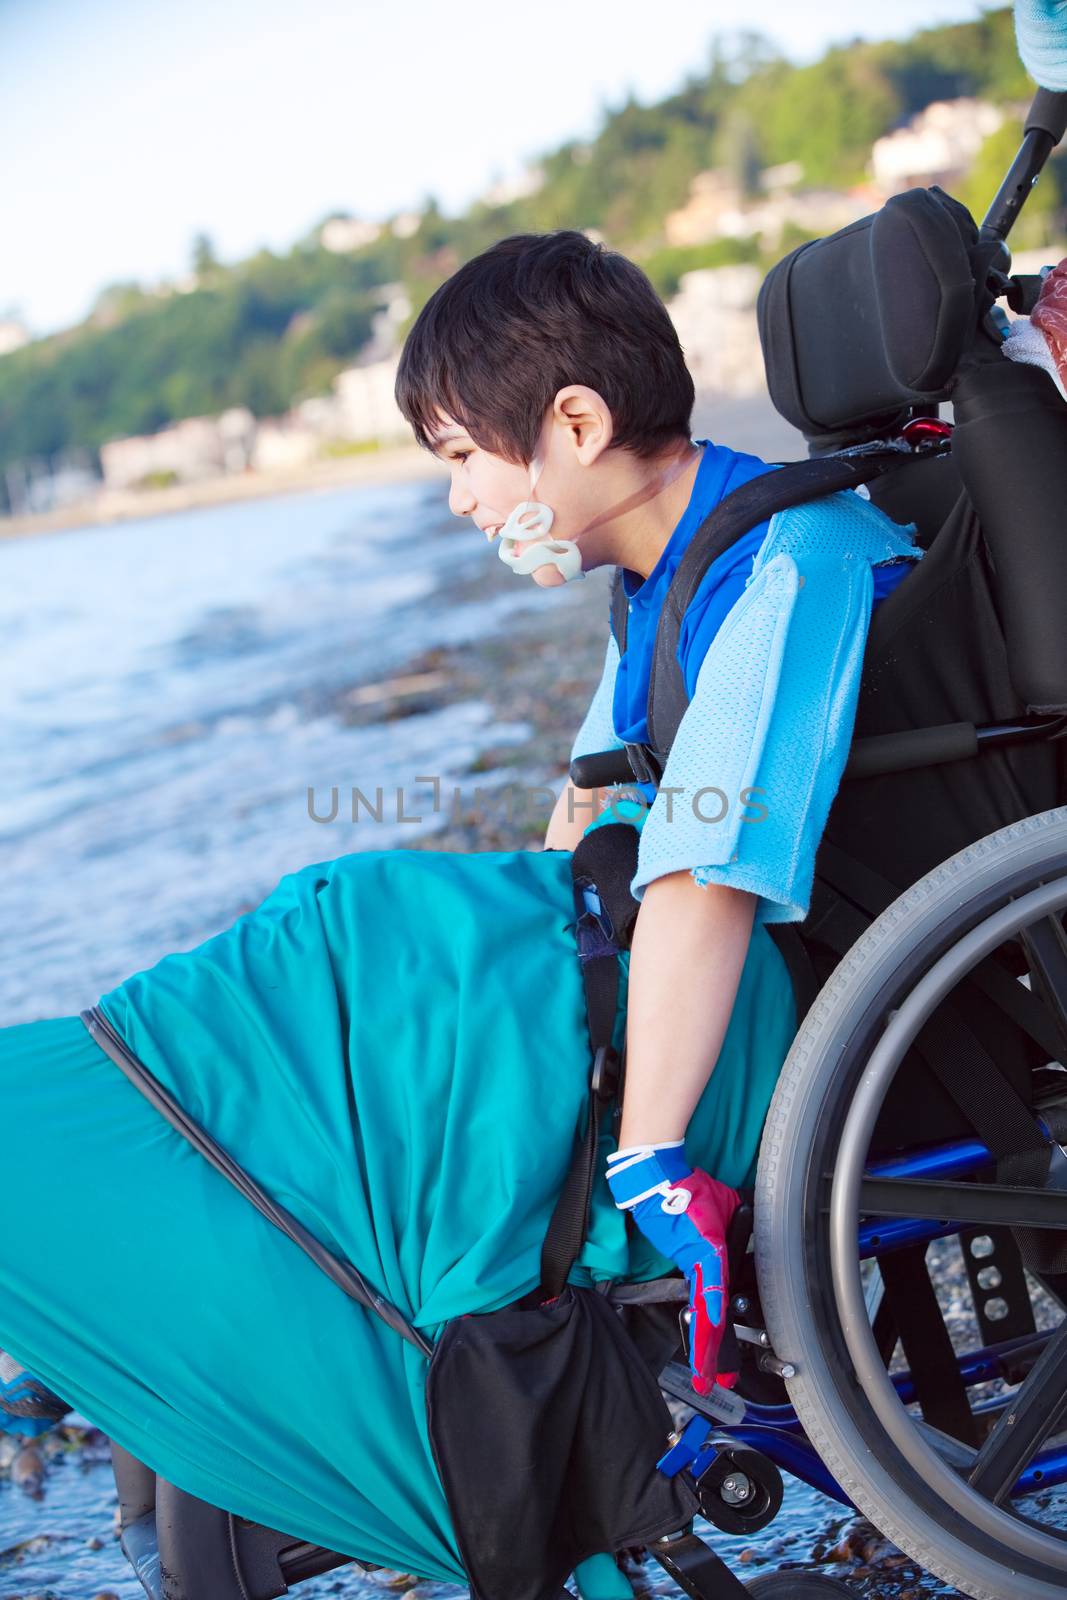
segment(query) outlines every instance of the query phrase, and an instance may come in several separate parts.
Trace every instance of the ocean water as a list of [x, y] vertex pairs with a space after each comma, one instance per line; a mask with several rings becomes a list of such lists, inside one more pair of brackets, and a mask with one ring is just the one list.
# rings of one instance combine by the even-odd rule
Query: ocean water
[[448, 514], [441, 484], [422, 482], [264, 499], [119, 525], [0, 542], [0, 1025], [78, 1011], [115, 983], [169, 952], [195, 946], [261, 900], [286, 871], [356, 849], [388, 847], [412, 829], [395, 821], [395, 800], [378, 823], [362, 808], [357, 825], [343, 802], [334, 824], [311, 821], [308, 790], [317, 816], [329, 816], [331, 787], [390, 795], [419, 776], [461, 773], [486, 742], [522, 738], [522, 726], [501, 726], [486, 703], [467, 701], [377, 726], [347, 726], [337, 711], [347, 689], [385, 677], [423, 648], [459, 643], [498, 628], [509, 610], [532, 601], [519, 585], [477, 603], [440, 603], [441, 585], [484, 568], [487, 547]]

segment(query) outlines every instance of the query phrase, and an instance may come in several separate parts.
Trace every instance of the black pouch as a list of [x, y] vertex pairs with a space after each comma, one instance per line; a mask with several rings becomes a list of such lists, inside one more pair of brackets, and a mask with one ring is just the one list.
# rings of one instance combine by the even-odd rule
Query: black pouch
[[579, 1562], [596, 1553], [643, 1545], [686, 1526], [699, 1507], [683, 1475], [669, 1479], [655, 1469], [673, 1423], [654, 1377], [609, 1302], [597, 1292], [568, 1285], [550, 1302], [455, 1319], [446, 1326], [435, 1348], [427, 1380], [427, 1409], [430, 1440], [474, 1600], [558, 1600], [563, 1584]]
[[619, 1064], [611, 1044], [618, 988], [618, 927], [604, 901], [605, 886], [622, 883], [596, 834], [632, 834], [629, 825], [588, 834], [572, 855], [577, 956], [581, 964], [593, 1064], [587, 1113], [542, 1247], [541, 1286], [518, 1303], [497, 1311], [458, 1318], [446, 1325], [432, 1353], [426, 1391], [429, 1437], [474, 1600], [557, 1600], [573, 1567], [590, 1555], [644, 1544], [686, 1526], [697, 1509], [696, 1497], [682, 1476], [668, 1478], [656, 1470], [673, 1422], [652, 1372], [605, 1296], [566, 1282], [586, 1235], [597, 1152], [597, 1125], [616, 1092]]

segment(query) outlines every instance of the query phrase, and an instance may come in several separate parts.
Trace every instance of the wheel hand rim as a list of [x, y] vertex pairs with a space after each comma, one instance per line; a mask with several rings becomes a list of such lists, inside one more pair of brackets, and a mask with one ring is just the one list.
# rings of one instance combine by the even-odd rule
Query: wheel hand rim
[[1056, 1536], [1038, 1529], [985, 1498], [949, 1467], [916, 1428], [899, 1400], [880, 1357], [867, 1314], [856, 1244], [862, 1178], [876, 1120], [901, 1058], [929, 1015], [972, 967], [1024, 927], [1067, 906], [1067, 882], [1057, 878], [1002, 907], [971, 930], [935, 962], [892, 1015], [865, 1066], [844, 1122], [831, 1189], [829, 1234], [832, 1272], [842, 1332], [863, 1391], [885, 1430], [902, 1455], [959, 1514], [1022, 1555], [1052, 1564], [1067, 1572], [1067, 1545]]

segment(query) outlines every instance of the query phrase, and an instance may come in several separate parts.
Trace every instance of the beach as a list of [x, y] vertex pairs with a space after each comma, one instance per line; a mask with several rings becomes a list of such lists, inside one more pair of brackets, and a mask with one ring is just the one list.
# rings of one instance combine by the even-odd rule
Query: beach
[[441, 465], [411, 442], [312, 462], [301, 467], [267, 472], [253, 470], [165, 487], [123, 490], [103, 490], [94, 498], [45, 512], [0, 518], [0, 538], [33, 535], [136, 519], [144, 519], [245, 500], [356, 485], [392, 484], [442, 474]]

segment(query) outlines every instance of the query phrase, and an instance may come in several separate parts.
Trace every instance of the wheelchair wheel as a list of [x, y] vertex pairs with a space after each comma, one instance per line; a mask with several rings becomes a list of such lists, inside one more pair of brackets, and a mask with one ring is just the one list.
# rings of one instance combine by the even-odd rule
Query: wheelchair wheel
[[1039, 1351], [1008, 1398], [995, 1396], [974, 1409], [976, 1445], [963, 1444], [917, 1417], [888, 1371], [890, 1354], [876, 1339], [857, 1246], [860, 1218], [871, 1215], [940, 1220], [940, 1233], [1022, 1226], [1023, 1195], [1042, 1228], [1067, 1229], [1067, 1191], [1020, 1189], [961, 1176], [930, 1186], [902, 1178], [893, 1211], [885, 1212], [887, 1188], [867, 1175], [872, 1132], [904, 1054], [934, 1009], [982, 959], [1010, 944], [1030, 972], [1029, 990], [1042, 999], [1050, 1026], [1067, 1039], [1067, 941], [1061, 920], [1067, 904], [1067, 807], [1030, 817], [977, 841], [921, 879], [884, 912], [842, 960], [811, 1007], [783, 1069], [761, 1145], [755, 1214], [757, 1261], [763, 1309], [774, 1350], [797, 1369], [787, 1388], [806, 1433], [842, 1487], [878, 1528], [912, 1558], [977, 1600], [1053, 1600], [1067, 1590], [1067, 1514], [1040, 1510], [1048, 1496], [1022, 1496], [1042, 1480], [1033, 1463], [1054, 1457], [1050, 1442], [1067, 1428], [1067, 1319], [1050, 1299], [1059, 1323], [1034, 1341]]

